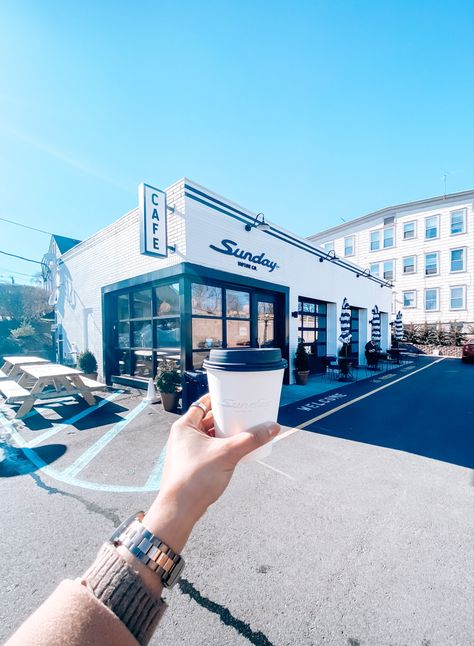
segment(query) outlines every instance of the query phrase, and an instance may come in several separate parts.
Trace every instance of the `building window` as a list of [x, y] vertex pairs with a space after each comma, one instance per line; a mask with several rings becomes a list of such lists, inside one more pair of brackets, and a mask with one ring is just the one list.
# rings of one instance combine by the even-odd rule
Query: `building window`
[[433, 239], [438, 237], [438, 223], [439, 219], [438, 214], [434, 216], [430, 216], [425, 219], [425, 239]]
[[355, 237], [356, 236], [352, 235], [344, 238], [344, 253], [345, 257], [351, 256], [355, 255]]
[[405, 240], [414, 239], [416, 236], [416, 222], [414, 221], [410, 221], [412, 222], [408, 222], [404, 223], [403, 228], [403, 239]]
[[370, 274], [375, 277], [379, 277], [380, 273], [380, 264], [378, 263], [374, 263], [370, 264]]
[[439, 292], [438, 288], [434, 288], [430, 289], [425, 289], [425, 311], [438, 311], [438, 292]]
[[375, 251], [380, 249], [380, 231], [378, 230], [376, 231], [371, 231], [370, 234], [370, 249], [371, 251]]
[[394, 280], [394, 263], [393, 259], [388, 261], [383, 262], [383, 278], [390, 281]]
[[452, 211], [450, 215], [450, 231], [451, 235], [461, 234], [465, 232], [465, 209], [459, 209], [461, 210]]
[[334, 241], [330, 241], [325, 243], [322, 245], [323, 248], [327, 253], [331, 251], [334, 251]]
[[416, 272], [416, 257], [414, 256], [403, 257], [403, 273], [406, 274], [412, 274]]
[[465, 248], [460, 248], [458, 249], [452, 249], [450, 253], [450, 272], [461, 272], [465, 270]]
[[415, 308], [416, 306], [416, 291], [414, 290], [410, 290], [408, 291], [404, 291], [403, 294], [403, 307], [406, 308]]
[[454, 286], [450, 288], [450, 310], [456, 310], [465, 309], [465, 286]]
[[386, 227], [383, 231], [383, 244], [384, 248], [390, 248], [394, 246], [394, 227]]
[[306, 347], [309, 352], [317, 356], [322, 357], [327, 355], [327, 344], [326, 340], [327, 328], [327, 303], [304, 298], [299, 298], [298, 307], [299, 318], [298, 333], [298, 338]]
[[435, 275], [439, 274], [438, 273], [438, 253], [436, 252], [425, 254], [425, 276]]

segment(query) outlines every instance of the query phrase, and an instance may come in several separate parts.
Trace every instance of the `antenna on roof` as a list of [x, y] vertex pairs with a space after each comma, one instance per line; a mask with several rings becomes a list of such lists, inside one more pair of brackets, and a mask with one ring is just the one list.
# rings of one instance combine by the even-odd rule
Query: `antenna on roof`
[[451, 174], [450, 172], [445, 170], [446, 169], [441, 169], [443, 175], [444, 189], [444, 199], [446, 199], [447, 195], [447, 176]]

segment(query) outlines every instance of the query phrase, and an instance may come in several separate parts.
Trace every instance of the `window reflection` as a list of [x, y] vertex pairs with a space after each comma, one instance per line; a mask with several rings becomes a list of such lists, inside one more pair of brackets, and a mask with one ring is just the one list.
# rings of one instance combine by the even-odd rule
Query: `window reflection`
[[152, 327], [150, 321], [144, 321], [142, 322], [132, 322], [132, 346], [138, 348], [152, 348]]
[[222, 289], [217, 287], [195, 283], [192, 283], [192, 313], [197, 315], [218, 316], [222, 316]]
[[237, 318], [249, 318], [250, 312], [250, 293], [234, 290], [226, 290], [226, 302], [227, 316]]
[[227, 320], [227, 347], [235, 347], [250, 346], [250, 321], [245, 321]]
[[151, 290], [147, 289], [148, 290], [143, 290], [132, 292], [132, 318], [142, 318], [151, 317]]
[[221, 319], [214, 320], [203, 318], [193, 318], [192, 325], [192, 341], [193, 349], [206, 349], [222, 347], [222, 323]]
[[156, 316], [164, 316], [179, 315], [179, 283], [174, 283], [176, 284], [164, 285], [155, 288]]
[[155, 321], [157, 345], [158, 348], [174, 348], [180, 346], [180, 318], [178, 316], [170, 318], [161, 318]]

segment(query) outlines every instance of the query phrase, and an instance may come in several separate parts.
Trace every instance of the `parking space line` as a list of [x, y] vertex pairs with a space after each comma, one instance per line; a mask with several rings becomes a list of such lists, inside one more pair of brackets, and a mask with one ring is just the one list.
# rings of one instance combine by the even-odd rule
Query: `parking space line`
[[278, 435], [273, 441], [277, 442], [313, 424], [318, 421], [335, 413], [374, 394], [391, 386], [441, 362], [445, 358], [441, 358], [436, 361], [432, 362], [397, 379], [391, 382], [378, 387], [373, 390], [336, 407], [305, 422]]
[[62, 472], [62, 476], [66, 478], [71, 478], [75, 476], [87, 466], [120, 432], [148, 406], [148, 401], [142, 401], [133, 409], [122, 420], [116, 424], [97, 441], [93, 444], [74, 462]]
[[284, 476], [285, 477], [294, 481], [296, 480], [295, 478], [276, 468], [262, 461], [258, 460], [256, 462], [279, 474]]
[[33, 448], [71, 425], [87, 416], [118, 397], [124, 391], [118, 391], [101, 400], [96, 404], [87, 408], [63, 422], [54, 426], [50, 429], [38, 437], [28, 442], [26, 446], [29, 448]]
[[162, 450], [145, 484], [147, 490], [155, 491], [159, 490], [160, 486], [163, 468], [166, 455], [166, 444]]

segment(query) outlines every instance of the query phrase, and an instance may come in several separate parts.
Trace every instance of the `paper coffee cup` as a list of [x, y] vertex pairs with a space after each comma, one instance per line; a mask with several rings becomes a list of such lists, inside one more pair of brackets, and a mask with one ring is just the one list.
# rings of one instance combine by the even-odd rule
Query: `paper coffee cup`
[[[287, 363], [281, 356], [281, 352], [279, 348], [247, 349], [212, 349], [209, 358], [202, 363], [206, 370], [213, 411], [216, 437], [229, 437], [264, 422], [277, 420], [283, 376]], [[271, 452], [271, 442], [245, 456], [244, 461], [255, 460], [268, 456]]]

